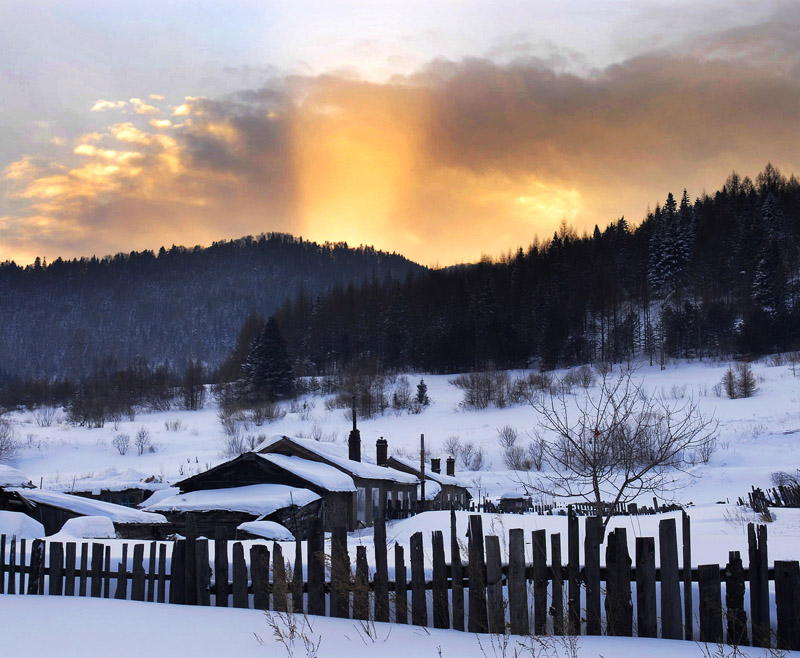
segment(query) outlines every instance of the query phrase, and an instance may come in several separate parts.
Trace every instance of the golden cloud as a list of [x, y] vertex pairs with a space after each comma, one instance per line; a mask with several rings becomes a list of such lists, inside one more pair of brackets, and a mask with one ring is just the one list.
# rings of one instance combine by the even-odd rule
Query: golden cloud
[[[750, 39], [754, 62], [724, 56], [727, 40], [708, 41], [710, 53], [642, 56], [585, 76], [558, 74], [539, 63], [516, 62], [503, 67], [486, 60], [432, 63], [415, 75], [381, 84], [341, 76], [291, 77], [269, 88], [248, 90], [219, 99], [188, 95], [171, 113], [183, 122], [137, 116], [78, 137], [72, 152], [52, 162], [25, 157], [4, 168], [3, 179], [11, 188], [8, 197], [31, 204], [14, 215], [4, 212], [3, 225], [15, 224], [0, 258], [32, 252], [35, 243], [46, 256], [149, 248], [171, 242], [191, 244], [271, 230], [285, 230], [312, 239], [374, 244], [429, 264], [448, 264], [501, 253], [554, 233], [564, 219], [582, 232], [624, 216], [633, 224], [668, 193], [688, 187], [691, 195], [718, 188], [733, 168], [753, 175], [769, 160], [787, 173], [798, 169], [800, 122], [796, 110], [800, 79], [787, 66], [769, 67], [762, 41]], [[788, 60], [789, 33], [783, 33], [781, 60]], [[130, 99], [134, 108], [148, 105], [139, 99]], [[34, 226], [51, 226], [45, 235]]]
[[127, 101], [117, 101], [97, 100], [91, 109], [92, 112], [101, 112], [106, 110], [115, 109], [119, 109], [123, 108], [127, 106]]

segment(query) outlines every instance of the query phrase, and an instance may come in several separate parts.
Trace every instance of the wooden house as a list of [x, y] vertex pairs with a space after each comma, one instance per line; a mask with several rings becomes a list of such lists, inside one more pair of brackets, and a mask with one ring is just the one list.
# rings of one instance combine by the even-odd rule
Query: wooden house
[[148, 476], [132, 469], [120, 472], [110, 469], [97, 476], [76, 479], [71, 484], [67, 493], [83, 497], [112, 503], [129, 507], [137, 507], [156, 491], [167, 488], [169, 485], [156, 476]]
[[[454, 507], [458, 510], [467, 509], [472, 498], [466, 483], [458, 478], [454, 474], [441, 474], [440, 459], [433, 458], [425, 471], [426, 488], [425, 495], [425, 510], [448, 510]], [[407, 459], [393, 456], [388, 458], [388, 465], [394, 469], [414, 475], [419, 479], [421, 475], [420, 463]], [[454, 469], [454, 460], [448, 460], [448, 466]]]
[[121, 538], [140, 539], [163, 539], [169, 530], [168, 520], [162, 515], [150, 513], [102, 501], [93, 500], [60, 492], [34, 488], [4, 487], [0, 491], [0, 509], [22, 512], [40, 522], [44, 527], [47, 535], [53, 534], [59, 531], [68, 519], [84, 516], [103, 516], [110, 519]]
[[157, 512], [166, 516], [176, 531], [185, 535], [189, 514], [194, 517], [198, 534], [213, 538], [218, 527], [225, 528], [228, 539], [241, 538], [238, 528], [251, 522], [270, 521], [289, 529], [302, 539], [310, 518], [320, 515], [322, 503], [321, 496], [305, 488], [283, 484], [261, 483], [230, 487], [202, 489], [186, 491], [164, 499], [146, 508], [147, 512]]
[[[418, 476], [388, 466], [362, 461], [360, 438], [354, 428], [346, 446], [306, 439], [300, 439], [277, 435], [267, 440], [255, 449], [259, 455], [281, 455], [329, 466], [350, 477], [355, 488], [346, 511], [346, 527], [350, 530], [360, 527], [371, 526], [376, 518], [402, 518], [412, 513], [416, 508]], [[335, 520], [337, 525], [342, 519], [341, 511], [337, 509]], [[326, 527], [332, 527], [331, 519], [326, 519]]]

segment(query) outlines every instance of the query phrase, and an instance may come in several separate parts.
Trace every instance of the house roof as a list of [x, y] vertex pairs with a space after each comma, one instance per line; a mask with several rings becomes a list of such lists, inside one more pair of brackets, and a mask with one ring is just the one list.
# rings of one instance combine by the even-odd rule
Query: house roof
[[128, 469], [121, 472], [111, 468], [96, 476], [77, 479], [70, 483], [67, 492], [87, 492], [97, 496], [103, 491], [117, 492], [132, 489], [139, 489], [147, 491], [155, 491], [170, 487], [167, 483], [159, 481], [154, 477], [149, 477], [134, 469]]
[[280, 509], [295, 506], [300, 507], [320, 499], [319, 495], [307, 489], [278, 484], [257, 484], [230, 488], [200, 490], [174, 495], [146, 508], [147, 512], [193, 512], [226, 511], [247, 513], [258, 517], [267, 516]]
[[312, 460], [321, 459], [352, 476], [367, 479], [385, 480], [405, 484], [414, 484], [418, 483], [418, 477], [389, 467], [383, 467], [367, 461], [357, 462], [349, 459], [347, 446], [328, 442], [315, 441], [310, 439], [302, 439], [280, 435], [273, 435], [256, 448], [255, 452], [262, 454], [273, 454], [289, 446], [295, 455], [307, 457]]
[[257, 457], [288, 471], [309, 482], [329, 491], [346, 492], [356, 492], [356, 487], [351, 476], [332, 466], [324, 463], [312, 461], [296, 456], [291, 456], [274, 453], [268, 453], [262, 454], [256, 453]]
[[[432, 480], [440, 484], [468, 488], [469, 484], [465, 481], [455, 477], [444, 474], [431, 471], [428, 464], [425, 473], [426, 480]], [[390, 464], [394, 461], [412, 470], [419, 476], [420, 472], [420, 467], [419, 462], [396, 456], [389, 457]]]
[[18, 469], [8, 465], [0, 464], [0, 487], [32, 487], [29, 478]]
[[272, 521], [248, 521], [237, 526], [237, 529], [262, 538], [278, 541], [295, 541], [294, 535], [284, 526]]
[[161, 514], [155, 514], [111, 503], [59, 492], [39, 489], [10, 488], [6, 490], [15, 493], [22, 498], [36, 505], [46, 505], [62, 509], [83, 516], [106, 516], [114, 523], [137, 524], [160, 524], [167, 523], [167, 519]]

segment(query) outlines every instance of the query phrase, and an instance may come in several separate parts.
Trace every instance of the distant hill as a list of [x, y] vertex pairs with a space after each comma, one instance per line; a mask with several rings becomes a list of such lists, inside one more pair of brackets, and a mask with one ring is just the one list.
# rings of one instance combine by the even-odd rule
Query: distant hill
[[190, 359], [198, 359], [213, 368], [219, 366], [234, 344], [245, 318], [254, 311], [266, 317], [285, 301], [301, 294], [312, 298], [334, 287], [371, 281], [403, 280], [425, 269], [399, 255], [377, 251], [369, 247], [349, 248], [346, 243], [319, 244], [284, 234], [275, 233], [215, 243], [209, 247], [181, 247], [116, 255], [112, 257], [63, 260], [23, 267], [7, 262], [0, 265], [0, 370], [13, 377], [81, 377], [99, 366], [112, 370], [142, 359], [152, 364], [166, 364], [181, 373]]

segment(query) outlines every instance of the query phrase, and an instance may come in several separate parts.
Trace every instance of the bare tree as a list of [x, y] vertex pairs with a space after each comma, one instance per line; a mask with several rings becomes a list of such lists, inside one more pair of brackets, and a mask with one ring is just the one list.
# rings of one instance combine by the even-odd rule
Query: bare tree
[[713, 444], [718, 422], [704, 417], [693, 400], [667, 400], [656, 394], [648, 394], [633, 377], [635, 370], [620, 371], [616, 375], [612, 372], [601, 373], [598, 388], [584, 397], [576, 398], [562, 391], [548, 397], [531, 397], [530, 402], [540, 419], [541, 429], [550, 436], [542, 445], [544, 471], [536, 482], [529, 478], [522, 483], [528, 490], [560, 497], [578, 498], [595, 504], [603, 531], [619, 503], [629, 503], [641, 494], [657, 492], [663, 496], [681, 486], [674, 476], [676, 470], [685, 471], [689, 466], [693, 451], [706, 449]]
[[19, 444], [17, 440], [15, 431], [9, 420], [0, 417], [0, 462], [10, 460], [16, 456], [19, 449]]

